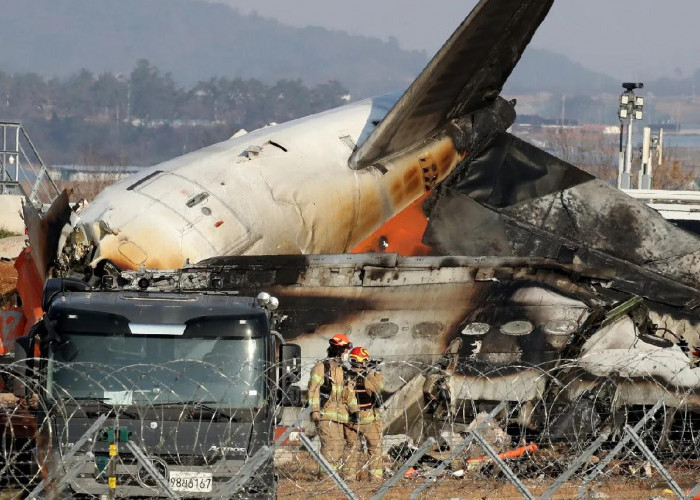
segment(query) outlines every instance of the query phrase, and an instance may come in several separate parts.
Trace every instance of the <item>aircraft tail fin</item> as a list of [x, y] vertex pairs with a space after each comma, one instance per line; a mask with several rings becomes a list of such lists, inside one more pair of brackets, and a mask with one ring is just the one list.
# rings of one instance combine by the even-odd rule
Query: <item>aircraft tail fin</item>
[[493, 101], [499, 94], [506, 80], [519, 60], [524, 50], [551, 7], [553, 0], [481, 0], [364, 143], [354, 152], [349, 161], [349, 166], [354, 169], [362, 169], [428, 138], [449, 120], [469, 113]]

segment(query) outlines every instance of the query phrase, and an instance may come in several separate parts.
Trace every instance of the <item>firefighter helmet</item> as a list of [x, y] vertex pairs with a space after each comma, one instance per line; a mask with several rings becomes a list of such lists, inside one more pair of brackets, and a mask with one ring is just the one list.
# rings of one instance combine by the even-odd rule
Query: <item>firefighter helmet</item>
[[329, 341], [330, 345], [340, 347], [347, 347], [352, 348], [352, 344], [347, 336], [343, 334], [335, 334]]
[[362, 347], [356, 347], [349, 352], [349, 357], [351, 364], [356, 365], [363, 365], [370, 359], [370, 355], [366, 348]]

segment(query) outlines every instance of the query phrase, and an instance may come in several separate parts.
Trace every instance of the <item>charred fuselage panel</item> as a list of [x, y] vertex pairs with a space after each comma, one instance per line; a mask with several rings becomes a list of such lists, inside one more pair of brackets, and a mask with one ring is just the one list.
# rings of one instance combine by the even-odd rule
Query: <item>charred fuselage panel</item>
[[[325, 256], [286, 256], [215, 258], [178, 271], [124, 272], [119, 277], [120, 286], [137, 291], [197, 292], [237, 292], [253, 296], [263, 289], [280, 299], [278, 331], [301, 346], [308, 360], [323, 358], [329, 337], [340, 332], [347, 334], [355, 344], [367, 347], [374, 356], [387, 361], [387, 391], [394, 392], [419, 368], [411, 362], [429, 364], [447, 353], [455, 359], [455, 380], [464, 398], [479, 400], [535, 400], [551, 383], [543, 374], [560, 366], [565, 371], [571, 367], [589, 374], [591, 379], [622, 374], [620, 366], [641, 355], [651, 360], [648, 365], [640, 364], [621, 378], [633, 385], [635, 379], [665, 378], [667, 386], [690, 392], [700, 389], [691, 383], [696, 375], [691, 349], [680, 350], [680, 337], [689, 346], [699, 345], [700, 318], [693, 312], [639, 298], [634, 304], [634, 322], [625, 321], [627, 309], [613, 309], [621, 292], [613, 287], [614, 276], [579, 265], [564, 265], [553, 260], [509, 258], [421, 257], [399, 257], [392, 253]], [[682, 384], [674, 382], [673, 369], [662, 373], [653, 371], [654, 360], [673, 359], [672, 367], [687, 363]], [[649, 326], [660, 320], [669, 325], [683, 325], [683, 333], [656, 332]], [[587, 384], [567, 385], [571, 397], [578, 397]]]

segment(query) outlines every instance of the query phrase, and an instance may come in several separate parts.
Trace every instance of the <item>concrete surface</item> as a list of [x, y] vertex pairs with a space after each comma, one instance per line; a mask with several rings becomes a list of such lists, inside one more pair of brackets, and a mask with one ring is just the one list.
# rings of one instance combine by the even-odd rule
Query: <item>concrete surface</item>
[[22, 235], [20, 236], [16, 236], [0, 239], [0, 258], [4, 258], [15, 259], [20, 253], [25, 246], [26, 236]]
[[0, 228], [21, 234], [24, 234], [25, 226], [24, 221], [21, 216], [22, 206], [22, 196], [12, 195], [0, 195]]

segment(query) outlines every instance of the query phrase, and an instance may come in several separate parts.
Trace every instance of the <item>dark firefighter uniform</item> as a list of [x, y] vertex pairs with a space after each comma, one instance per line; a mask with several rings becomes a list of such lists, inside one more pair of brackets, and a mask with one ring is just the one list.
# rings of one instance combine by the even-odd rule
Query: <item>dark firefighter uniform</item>
[[[380, 409], [381, 403], [381, 393], [383, 389], [383, 377], [380, 371], [367, 367], [370, 357], [366, 349], [359, 347], [352, 350], [349, 357], [352, 369], [350, 373], [354, 380], [354, 391], [359, 411], [356, 424], [351, 420], [350, 424], [345, 426], [345, 439], [350, 449], [348, 460], [345, 470], [347, 478], [355, 478], [366, 465], [370, 478], [380, 480], [383, 476], [382, 441], [382, 425]], [[368, 461], [363, 459], [361, 439], [363, 435], [367, 445]]]
[[435, 365], [431, 367], [425, 377], [425, 381], [423, 387], [423, 392], [426, 405], [424, 419], [425, 427], [423, 432], [424, 438], [433, 437], [440, 443], [441, 441], [440, 433], [445, 423], [451, 417], [451, 405], [452, 399], [450, 387], [450, 382], [454, 368], [451, 364], [449, 358], [443, 357]]
[[[321, 453], [329, 463], [332, 469], [340, 470], [344, 456], [345, 442], [343, 428], [349, 421], [349, 413], [357, 412], [357, 404], [352, 385], [345, 375], [340, 355], [317, 363], [311, 371], [308, 388], [308, 403], [312, 410], [312, 415], [321, 444]], [[333, 337], [330, 342], [331, 347], [339, 347], [352, 346], [345, 335], [340, 334]]]

